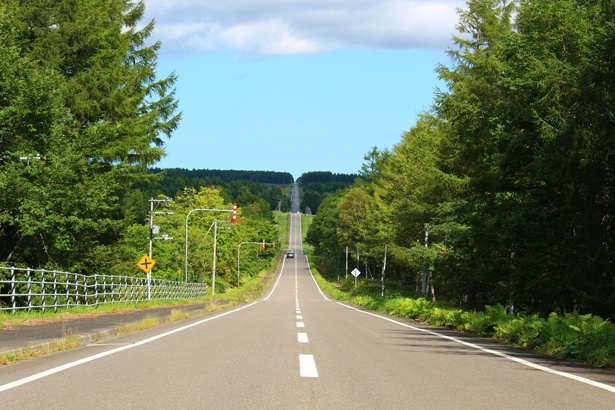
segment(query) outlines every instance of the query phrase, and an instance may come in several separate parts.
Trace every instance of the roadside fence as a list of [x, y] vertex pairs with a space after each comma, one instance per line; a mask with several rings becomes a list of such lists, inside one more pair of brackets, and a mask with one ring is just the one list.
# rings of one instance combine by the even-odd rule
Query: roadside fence
[[38, 309], [44, 312], [53, 309], [54, 313], [60, 308], [66, 308], [86, 306], [94, 306], [115, 303], [134, 303], [152, 300], [165, 300], [203, 298], [207, 298], [207, 283], [188, 283], [158, 279], [150, 279], [135, 277], [104, 275], [86, 275], [67, 272], [9, 267], [0, 267], [0, 311], [10, 311], [14, 313], [20, 310], [30, 311]]

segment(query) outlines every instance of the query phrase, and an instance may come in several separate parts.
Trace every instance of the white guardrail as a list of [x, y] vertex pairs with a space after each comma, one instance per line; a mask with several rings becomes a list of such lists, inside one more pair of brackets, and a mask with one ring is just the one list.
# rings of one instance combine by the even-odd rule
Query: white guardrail
[[53, 309], [55, 313], [60, 308], [67, 308], [85, 306], [93, 306], [114, 303], [134, 303], [152, 300], [164, 300], [202, 298], [207, 298], [207, 283], [188, 283], [158, 279], [151, 279], [148, 284], [147, 278], [105, 275], [86, 275], [67, 272], [9, 267], [0, 267], [0, 311], [12, 311], [25, 310], [29, 311], [37, 309], [44, 311]]

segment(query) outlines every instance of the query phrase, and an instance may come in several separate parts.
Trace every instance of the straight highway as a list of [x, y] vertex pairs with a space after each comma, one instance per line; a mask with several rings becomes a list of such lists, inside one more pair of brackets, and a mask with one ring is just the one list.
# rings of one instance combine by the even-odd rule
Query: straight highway
[[0, 408], [47, 409], [133, 409], [152, 408], [197, 409], [447, 409], [615, 409], [615, 374], [572, 365], [529, 353], [406, 320], [375, 313], [333, 300], [319, 289], [309, 269], [307, 257], [302, 252], [300, 214], [294, 211], [291, 215], [290, 246], [296, 251], [294, 259], [286, 259], [267, 293], [261, 299], [237, 307], [63, 352], [51, 354], [0, 368]]

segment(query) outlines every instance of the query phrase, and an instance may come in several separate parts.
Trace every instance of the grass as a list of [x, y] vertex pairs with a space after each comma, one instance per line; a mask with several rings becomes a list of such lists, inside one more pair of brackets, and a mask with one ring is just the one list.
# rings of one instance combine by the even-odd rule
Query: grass
[[278, 227], [278, 240], [281, 248], [286, 250], [289, 246], [288, 235], [288, 219], [289, 213], [283, 212], [274, 211], [273, 213]]
[[169, 316], [168, 321], [169, 323], [182, 320], [188, 319], [190, 316], [188, 312], [186, 310], [182, 309], [175, 309], [173, 310], [172, 310]]
[[311, 215], [306, 215], [302, 213], [301, 212], [302, 233], [302, 240], [305, 245], [305, 241], [309, 227], [312, 221], [313, 216]]
[[107, 314], [128, 311], [138, 309], [145, 309], [155, 307], [179, 305], [186, 305], [198, 303], [202, 303], [202, 301], [196, 301], [193, 299], [179, 299], [177, 300], [157, 300], [135, 303], [106, 304], [94, 306], [84, 306], [60, 310], [56, 313], [49, 311], [43, 313], [39, 311], [17, 311], [16, 313], [0, 312], [0, 328], [5, 328], [21, 324], [25, 322], [31, 323], [60, 321], [79, 316]]
[[35, 347], [26, 347], [8, 352], [0, 353], [0, 365], [4, 365], [37, 357], [50, 353], [67, 350], [81, 346], [81, 336], [70, 331], [68, 333], [58, 340]]
[[115, 332], [117, 336], [128, 334], [147, 329], [155, 327], [160, 325], [160, 318], [155, 316], [148, 316], [138, 322], [131, 324], [122, 324], [117, 326]]

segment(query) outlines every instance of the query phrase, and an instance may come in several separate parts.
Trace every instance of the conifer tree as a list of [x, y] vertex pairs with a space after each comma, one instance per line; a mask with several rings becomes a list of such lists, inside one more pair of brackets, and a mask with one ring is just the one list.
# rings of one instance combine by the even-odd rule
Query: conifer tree
[[145, 6], [142, 1], [112, 0], [101, 2], [97, 0], [8, 0], [3, 2], [0, 18], [1, 47], [7, 51], [0, 81], [0, 169], [2, 190], [11, 194], [0, 199], [0, 260], [5, 263], [41, 267], [50, 267], [91, 272], [99, 262], [106, 245], [113, 243], [123, 226], [126, 211], [119, 206], [132, 182], [145, 175], [146, 169], [164, 155], [162, 136], [171, 136], [180, 120], [174, 95], [175, 74], [159, 80], [156, 74], [156, 61], [160, 43], [146, 44], [154, 26], [153, 21], [139, 29]]

